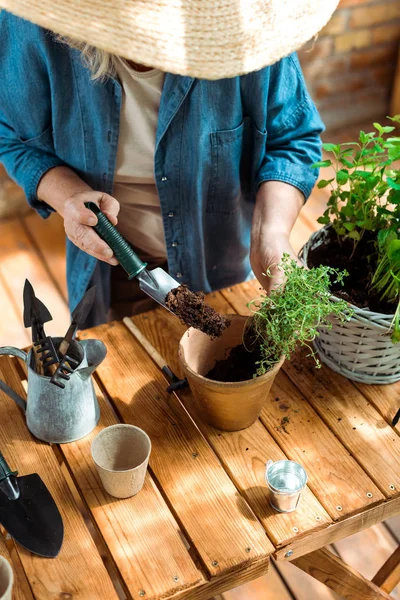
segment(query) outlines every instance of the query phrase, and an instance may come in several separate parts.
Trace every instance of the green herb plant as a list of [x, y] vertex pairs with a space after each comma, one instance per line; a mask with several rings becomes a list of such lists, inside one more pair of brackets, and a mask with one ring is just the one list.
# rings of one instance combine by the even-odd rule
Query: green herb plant
[[[280, 361], [283, 355], [289, 359], [298, 344], [305, 346], [310, 350], [310, 355], [314, 358], [316, 365], [320, 366], [318, 359], [310, 344], [319, 335], [318, 327], [332, 328], [332, 322], [329, 316], [334, 315], [342, 322], [346, 321], [352, 314], [345, 300], [331, 300], [330, 285], [335, 282], [342, 283], [344, 277], [348, 273], [325, 266], [309, 269], [301, 266], [286, 253], [278, 267], [284, 273], [285, 283], [272, 290], [269, 296], [264, 296], [248, 304], [254, 316], [250, 320], [251, 344], [259, 343], [261, 351], [261, 359], [258, 363], [256, 375], [262, 375]], [[265, 274], [271, 276], [270, 270]]]
[[[392, 168], [393, 162], [400, 159], [400, 137], [389, 136], [396, 128], [391, 126], [384, 126], [374, 122], [375, 131], [368, 133], [361, 131], [357, 142], [350, 142], [342, 144], [323, 144], [324, 150], [333, 154], [334, 160], [327, 159], [314, 164], [314, 168], [333, 166], [335, 177], [328, 180], [323, 179], [318, 182], [319, 189], [331, 186], [331, 194], [325, 211], [317, 222], [326, 225], [331, 223], [339, 238], [349, 238], [354, 240], [354, 250], [366, 231], [377, 232], [387, 228], [398, 229], [400, 222], [400, 170]], [[391, 118], [392, 122], [400, 123], [400, 115]]]
[[[353, 240], [353, 251], [349, 260], [367, 231], [375, 245], [368, 257], [372, 273], [370, 288], [378, 293], [381, 299], [397, 305], [392, 325], [392, 342], [397, 343], [400, 339], [400, 169], [394, 167], [394, 162], [400, 160], [400, 137], [393, 136], [394, 126], [383, 126], [378, 123], [373, 123], [375, 131], [367, 133], [361, 130], [358, 141], [341, 144], [323, 144], [324, 150], [333, 154], [334, 160], [325, 160], [314, 164], [313, 167], [333, 167], [336, 176], [330, 180], [321, 179], [318, 184], [319, 189], [331, 186], [331, 192], [325, 212], [317, 221], [324, 225], [331, 224], [337, 234], [339, 242], [347, 238]], [[395, 124], [400, 123], [400, 115], [388, 118]]]

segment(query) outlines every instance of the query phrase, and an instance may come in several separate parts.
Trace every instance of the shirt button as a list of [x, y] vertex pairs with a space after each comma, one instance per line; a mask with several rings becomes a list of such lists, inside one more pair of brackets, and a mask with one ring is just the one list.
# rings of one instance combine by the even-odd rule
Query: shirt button
[[177, 272], [176, 275], [177, 278], [182, 278], [182, 276], [183, 276], [181, 272]]
[[164, 175], [161, 179], [162, 183], [163, 182], [167, 181], [167, 177], [165, 176]]
[[178, 246], [178, 242], [174, 241], [175, 242], [172, 242], [171, 246], [173, 247], [177, 247]]
[[171, 218], [175, 216], [175, 213], [172, 211], [171, 210], [168, 214], [168, 218], [169, 217]]

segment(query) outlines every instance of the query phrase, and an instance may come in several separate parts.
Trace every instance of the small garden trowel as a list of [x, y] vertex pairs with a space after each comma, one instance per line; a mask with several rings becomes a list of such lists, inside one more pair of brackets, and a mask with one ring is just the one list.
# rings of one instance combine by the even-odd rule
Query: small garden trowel
[[92, 202], [88, 202], [84, 205], [95, 214], [99, 222], [93, 227], [96, 232], [110, 247], [113, 251], [115, 256], [128, 275], [129, 280], [136, 277], [138, 279], [140, 289], [169, 311], [165, 299], [170, 290], [179, 287], [181, 284], [171, 277], [167, 272], [160, 268], [157, 268], [150, 271], [146, 269], [147, 263], [143, 262], [132, 249], [130, 245], [116, 229], [96, 204]]
[[64, 531], [62, 518], [56, 505], [50, 493], [37, 473], [17, 477], [18, 472], [11, 470], [0, 451], [0, 523], [15, 541], [28, 550], [43, 557], [53, 558], [57, 556], [62, 546]]

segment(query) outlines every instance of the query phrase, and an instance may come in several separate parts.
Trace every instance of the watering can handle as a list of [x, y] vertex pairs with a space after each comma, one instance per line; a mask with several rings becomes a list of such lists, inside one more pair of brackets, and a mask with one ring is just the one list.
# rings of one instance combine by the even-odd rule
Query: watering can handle
[[[10, 398], [14, 400], [17, 405], [25, 412], [26, 408], [26, 404], [22, 397], [17, 394], [14, 390], [7, 385], [4, 381], [0, 380], [0, 389], [7, 394]], [[6, 347], [0, 347], [0, 355], [10, 355], [15, 356], [22, 359], [27, 364], [27, 355], [24, 351], [14, 347], [4, 346]]]

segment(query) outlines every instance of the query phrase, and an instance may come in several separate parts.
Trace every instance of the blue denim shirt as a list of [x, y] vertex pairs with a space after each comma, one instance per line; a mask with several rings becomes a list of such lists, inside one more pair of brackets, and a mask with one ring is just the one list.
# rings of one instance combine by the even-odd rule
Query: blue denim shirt
[[[292, 55], [272, 66], [248, 75], [216, 81], [208, 81], [166, 74], [159, 113], [154, 164], [155, 178], [161, 205], [170, 274], [193, 289], [207, 292], [243, 281], [251, 274], [249, 255], [251, 221], [257, 189], [261, 182], [275, 180], [286, 182], [300, 189], [307, 199], [318, 175], [309, 166], [320, 158], [320, 136], [323, 125], [306, 88], [296, 54]], [[112, 193], [118, 141], [122, 89], [118, 81], [110, 78], [103, 82], [94, 82], [79, 53], [56, 41], [50, 32], [1, 10], [0, 17], [0, 159], [10, 176], [23, 187], [28, 201], [43, 217], [49, 216], [51, 209], [37, 198], [37, 186], [42, 176], [52, 167], [66, 164], [94, 189]], [[67, 277], [70, 306], [72, 310], [84, 293], [96, 271], [101, 274], [101, 295], [105, 311], [109, 301], [110, 267], [104, 263], [95, 266], [98, 261], [67, 241]]]

